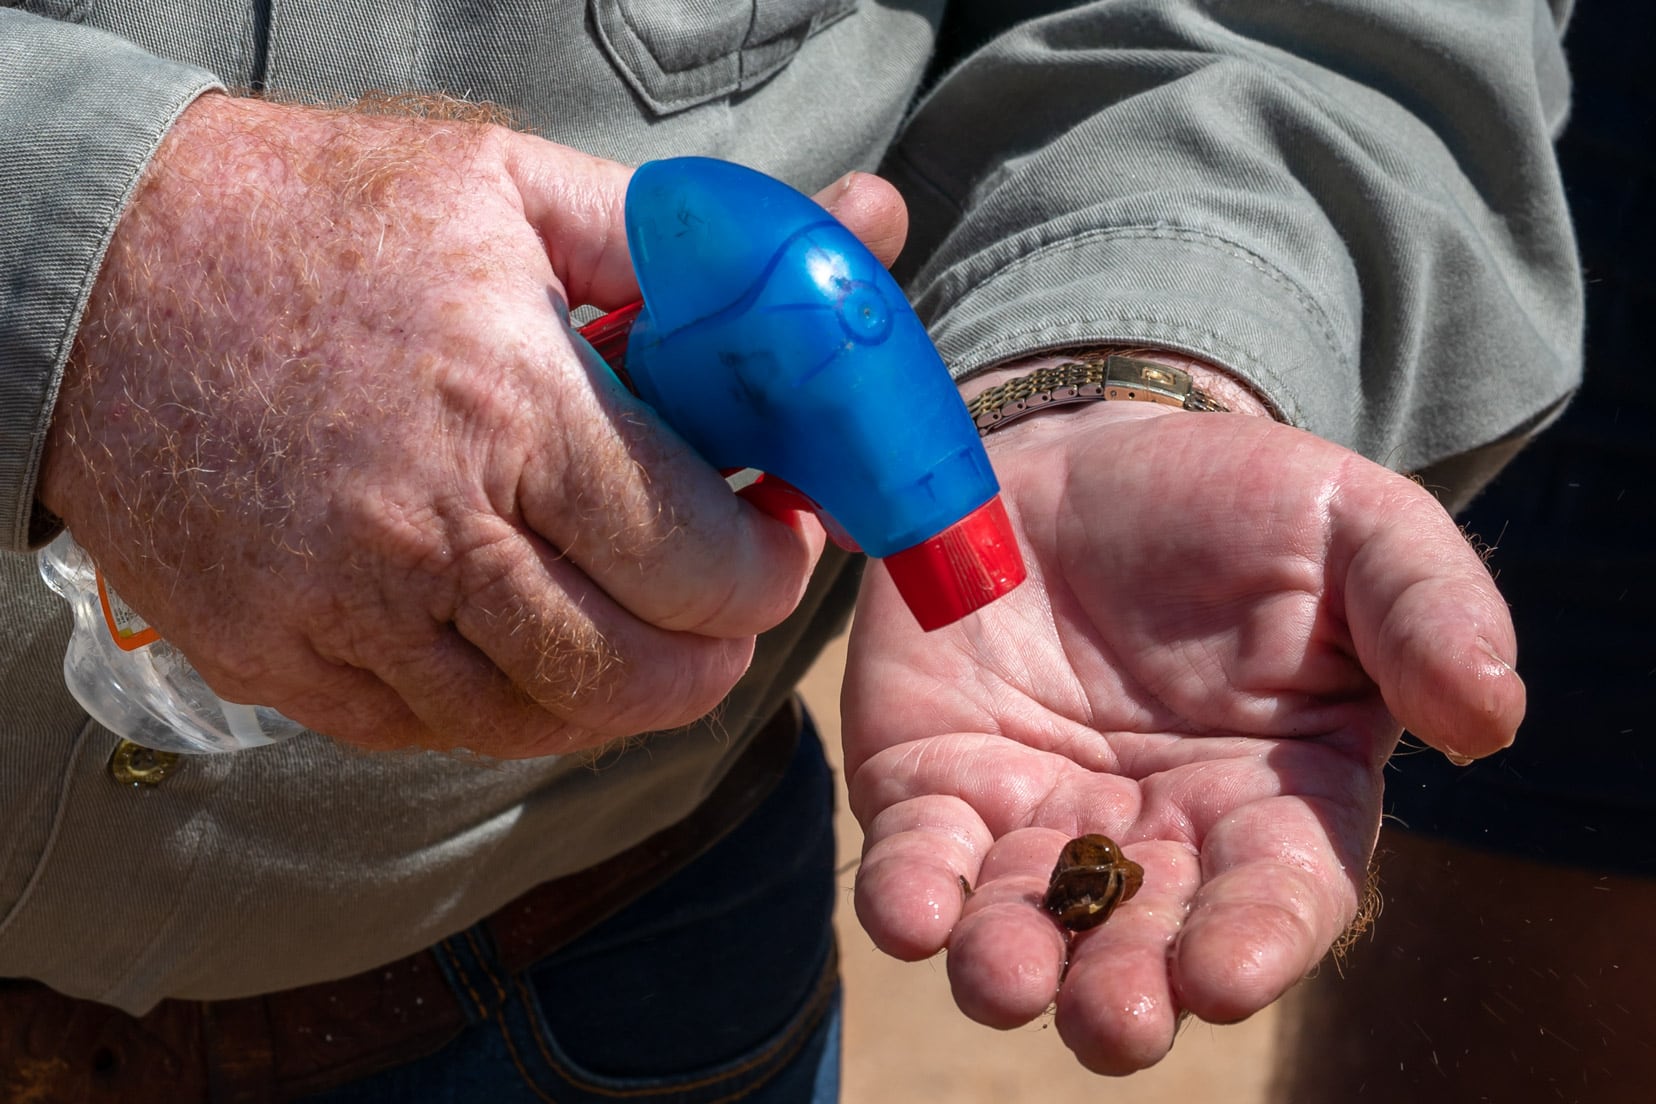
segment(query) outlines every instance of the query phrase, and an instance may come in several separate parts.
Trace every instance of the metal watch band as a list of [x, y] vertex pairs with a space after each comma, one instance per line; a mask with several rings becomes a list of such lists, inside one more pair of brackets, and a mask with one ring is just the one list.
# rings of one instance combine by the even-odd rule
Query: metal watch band
[[1082, 355], [1073, 360], [1040, 369], [982, 392], [967, 405], [981, 437], [1035, 411], [1080, 402], [1111, 400], [1146, 401], [1200, 412], [1226, 412], [1228, 407], [1195, 386], [1188, 372], [1163, 363], [1117, 354]]

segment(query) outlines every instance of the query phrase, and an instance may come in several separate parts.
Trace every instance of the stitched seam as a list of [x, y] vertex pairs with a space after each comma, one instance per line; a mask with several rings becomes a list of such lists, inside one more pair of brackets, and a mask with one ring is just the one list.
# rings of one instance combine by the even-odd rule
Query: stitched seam
[[[104, 992], [107, 1003], [119, 1003], [118, 994], [130, 995], [127, 986], [150, 958], [155, 947], [175, 935], [178, 919], [185, 911], [191, 888], [207, 875], [203, 873], [204, 843], [217, 842], [216, 820], [204, 816], [209, 805], [204, 801], [185, 823], [189, 836], [189, 861], [183, 872], [183, 878], [164, 919], [153, 928], [152, 935], [133, 956], [128, 966]], [[224, 782], [222, 773], [213, 785], [215, 792]]]
[[[536, 1031], [537, 1042], [543, 1055], [558, 1073], [579, 1089], [614, 1098], [639, 1098], [695, 1090], [739, 1077], [761, 1064], [774, 1061], [783, 1062], [801, 1048], [820, 1017], [826, 994], [833, 990], [823, 983], [831, 975], [825, 970], [823, 978], [819, 978], [816, 991], [796, 1022], [795, 1028], [765, 1051], [738, 1066], [697, 1080], [650, 1088], [612, 1089], [585, 1081], [553, 1058]], [[768, 1076], [734, 1094], [719, 1098], [714, 1104], [739, 1099], [768, 1082]]]
[[758, 3], [750, 5], [749, 23], [735, 52], [736, 64], [736, 85], [738, 89], [745, 87], [748, 76], [748, 54], [753, 45], [752, 40], [758, 20]]
[[557, 1104], [557, 1100], [546, 1092], [530, 1074], [521, 1058], [506, 1020], [504, 1004], [494, 1016], [511, 1060], [525, 1086], [546, 1104]]
[[745, 1098], [767, 1085], [802, 1049], [820, 1023], [832, 996], [837, 979], [837, 954], [833, 954], [818, 983], [818, 987], [797, 1030], [788, 1036], [790, 1043], [786, 1053], [779, 1055], [770, 1071], [750, 1084], [734, 1093], [717, 1099], [711, 1104], [724, 1104]]
[[[837, 984], [837, 951], [831, 944], [828, 959], [808, 1002], [795, 1019], [791, 1030], [765, 1050], [737, 1066], [691, 1081], [681, 1081], [659, 1087], [626, 1089], [616, 1089], [590, 1082], [577, 1075], [553, 1056], [538, 1027], [533, 1033], [538, 1049], [547, 1063], [570, 1084], [580, 1090], [618, 1099], [658, 1096], [665, 1093], [691, 1091], [740, 1076], [765, 1063], [797, 1053], [819, 1020], [823, 1009]], [[767, 1076], [732, 1095], [720, 1098], [712, 1104], [739, 1099], [768, 1082]], [[515, 979], [520, 996], [527, 1003], [531, 998], [523, 978]]]
[[469, 975], [446, 939], [437, 945], [447, 958], [453, 972], [473, 1001], [480, 1020], [489, 1018], [490, 1013], [484, 1001], [473, 985]]
[[483, 947], [479, 943], [475, 930], [467, 929], [463, 935], [476, 958], [479, 967], [494, 989], [499, 1000], [503, 1003], [507, 996], [505, 989], [491, 967]]
[[4, 934], [22, 912], [44, 875], [67, 815], [70, 791], [75, 781], [76, 767], [94, 723], [88, 720], [83, 726], [67, 757], [52, 821], [35, 862], [34, 867], [12, 906], [0, 921], [0, 937]]
[[1319, 330], [1332, 351], [1340, 355], [1331, 324], [1319, 305], [1306, 291], [1279, 269], [1241, 244], [1207, 231], [1169, 226], [1137, 226], [1093, 229], [1055, 242], [1046, 243], [998, 268], [983, 280], [970, 286], [958, 297], [962, 300], [974, 292], [987, 289], [1005, 276], [1036, 264], [1047, 255], [1074, 251], [1093, 242], [1116, 239], [1181, 241], [1209, 247], [1243, 261], [1286, 289], [1297, 302], [1316, 317]]
[[892, 156], [892, 161], [907, 167], [911, 176], [949, 206], [957, 216], [964, 211], [964, 204], [959, 200], [904, 148], [900, 148]]
[[506, 1016], [507, 993], [501, 981], [492, 968], [474, 930], [468, 928], [464, 936], [474, 955], [479, 967], [494, 989], [498, 999], [497, 1008], [491, 1017], [499, 1029], [509, 1057], [524, 1084], [545, 1104], [557, 1104], [556, 1100], [547, 1093], [530, 1073], [522, 1059], [514, 1040]]
[[[1336, 339], [1332, 324], [1316, 300], [1297, 283], [1276, 267], [1241, 244], [1206, 231], [1168, 226], [1135, 226], [1093, 229], [1053, 242], [1045, 243], [997, 268], [981, 281], [967, 284], [953, 299], [958, 304], [993, 285], [1004, 277], [1036, 264], [1047, 256], [1074, 251], [1094, 242], [1113, 240], [1154, 240], [1177, 241], [1210, 248], [1242, 261], [1288, 291], [1295, 302], [1314, 318], [1316, 328], [1329, 350], [1345, 369], [1352, 367]], [[945, 274], [938, 282], [940, 294], [951, 281]], [[945, 311], [939, 322], [949, 316]]]

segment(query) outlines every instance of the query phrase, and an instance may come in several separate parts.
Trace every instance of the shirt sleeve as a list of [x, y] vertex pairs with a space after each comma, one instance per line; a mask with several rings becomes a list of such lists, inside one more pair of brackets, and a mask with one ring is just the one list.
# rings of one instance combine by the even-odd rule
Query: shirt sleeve
[[116, 223], [147, 162], [174, 119], [194, 97], [217, 84], [207, 71], [159, 59], [116, 36], [11, 10], [0, 10], [0, 548], [17, 552], [49, 538], [54, 522], [34, 506], [42, 454], [59, 383], [84, 306]]
[[1219, 363], [1257, 388], [1285, 419], [1403, 471], [1440, 466], [1469, 484], [1483, 477], [1468, 457], [1530, 433], [1564, 402], [1579, 378], [1583, 294], [1571, 227], [1551, 145], [1567, 109], [1569, 86], [1560, 40], [1566, 0], [1318, 0], [1137, 0], [1065, 5], [1046, 0], [1019, 10], [1048, 12], [1002, 27], [991, 3], [952, 5], [943, 40], [965, 46], [912, 114], [885, 167], [909, 198], [914, 220], [901, 277], [958, 377], [1021, 355], [1089, 343], [1134, 342], [1180, 349]]

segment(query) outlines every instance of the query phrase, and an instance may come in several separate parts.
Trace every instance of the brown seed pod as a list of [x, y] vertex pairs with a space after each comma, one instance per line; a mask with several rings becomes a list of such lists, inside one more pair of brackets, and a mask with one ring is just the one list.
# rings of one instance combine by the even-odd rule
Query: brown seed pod
[[1050, 880], [1043, 904], [1068, 930], [1080, 932], [1102, 924], [1120, 903], [1132, 897], [1143, 884], [1142, 866], [1124, 856], [1119, 846], [1110, 838], [1101, 834], [1088, 834], [1071, 840], [1064, 846]]

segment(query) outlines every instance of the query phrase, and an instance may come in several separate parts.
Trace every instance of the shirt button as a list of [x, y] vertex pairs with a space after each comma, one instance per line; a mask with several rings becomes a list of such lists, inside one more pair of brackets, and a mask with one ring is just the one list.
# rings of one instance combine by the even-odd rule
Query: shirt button
[[108, 763], [109, 774], [119, 783], [137, 786], [153, 787], [165, 780], [175, 770], [180, 758], [178, 754], [149, 748], [121, 738], [114, 749]]

